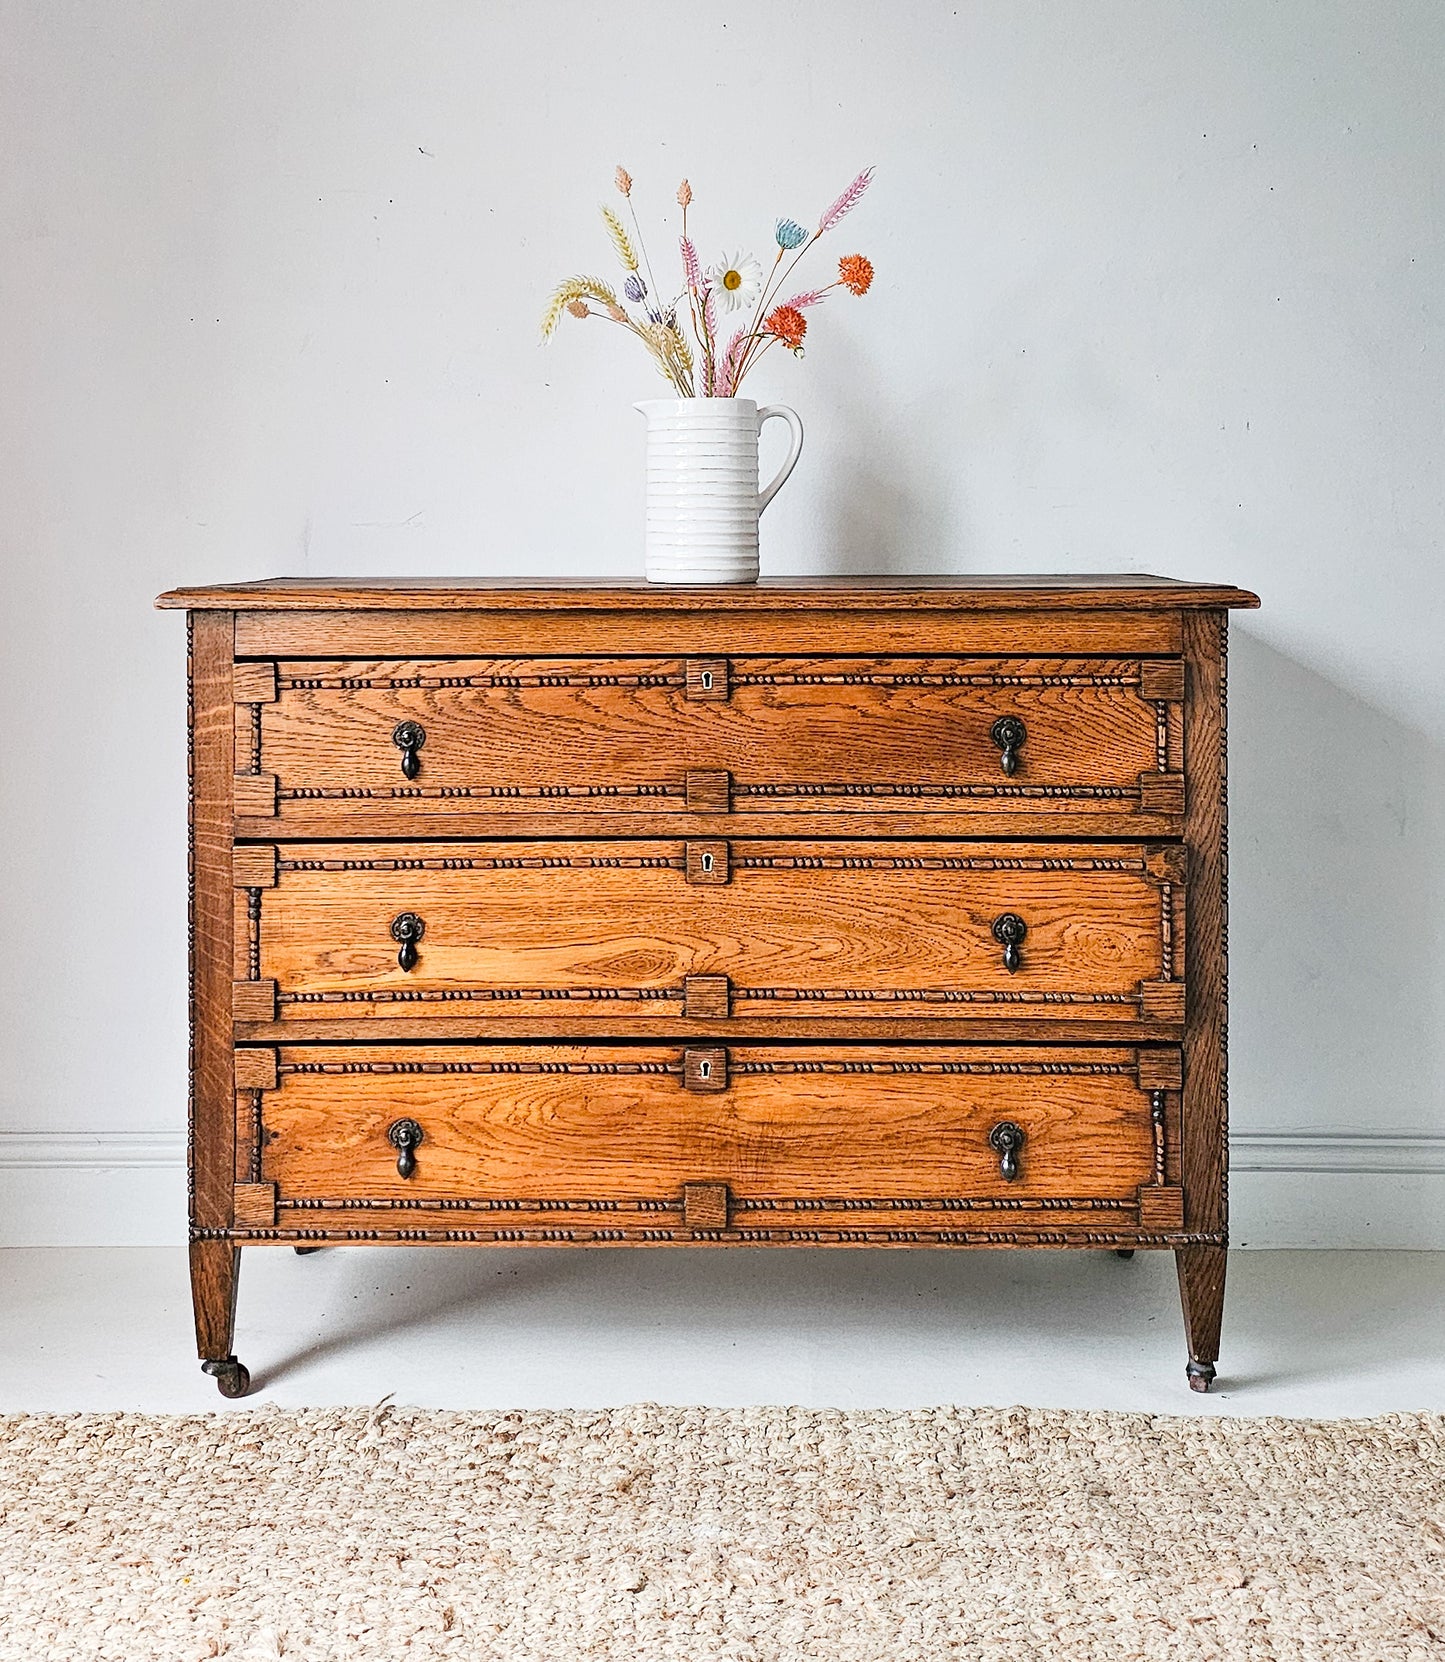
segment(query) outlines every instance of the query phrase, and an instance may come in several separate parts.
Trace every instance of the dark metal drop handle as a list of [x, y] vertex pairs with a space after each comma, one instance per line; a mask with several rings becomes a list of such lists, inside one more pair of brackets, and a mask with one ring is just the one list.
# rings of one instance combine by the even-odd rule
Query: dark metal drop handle
[[392, 1123], [387, 1132], [388, 1141], [398, 1150], [396, 1166], [399, 1177], [410, 1180], [416, 1169], [415, 1149], [424, 1141], [424, 1132], [420, 1125], [413, 1119], [401, 1119]]
[[391, 937], [399, 943], [398, 965], [406, 973], [414, 969], [418, 961], [417, 943], [424, 937], [426, 927], [424, 920], [416, 914], [402, 913], [394, 919], [391, 926]]
[[405, 778], [410, 781], [416, 778], [420, 766], [418, 753], [427, 740], [425, 730], [420, 723], [408, 720], [397, 725], [393, 731], [392, 742], [402, 751], [401, 766]]
[[992, 927], [993, 937], [1004, 947], [1003, 962], [1006, 971], [1011, 974], [1016, 973], [1021, 967], [1020, 947], [1027, 934], [1027, 926], [1024, 920], [1016, 914], [1006, 913], [997, 918]]
[[1025, 1140], [1025, 1132], [1014, 1122], [1001, 1122], [993, 1127], [989, 1135], [989, 1145], [999, 1156], [1000, 1175], [1008, 1182], [1016, 1181], [1020, 1174], [1019, 1156]]
[[1001, 765], [1004, 773], [1010, 777], [1016, 772], [1019, 761], [1019, 751], [1027, 738], [1027, 730], [1023, 721], [1013, 715], [997, 718], [991, 730], [992, 741], [1001, 750]]

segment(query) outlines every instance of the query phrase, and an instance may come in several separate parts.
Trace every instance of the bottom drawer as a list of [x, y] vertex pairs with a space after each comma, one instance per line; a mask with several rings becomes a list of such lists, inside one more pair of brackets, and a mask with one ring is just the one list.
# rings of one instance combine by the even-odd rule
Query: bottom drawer
[[238, 1052], [237, 1232], [247, 1238], [604, 1242], [980, 1242], [1110, 1241], [1122, 1233], [1172, 1235], [1183, 1223], [1177, 1164], [1180, 1058], [1177, 1049], [939, 1046], [472, 1045], [434, 1046], [297, 1046]]

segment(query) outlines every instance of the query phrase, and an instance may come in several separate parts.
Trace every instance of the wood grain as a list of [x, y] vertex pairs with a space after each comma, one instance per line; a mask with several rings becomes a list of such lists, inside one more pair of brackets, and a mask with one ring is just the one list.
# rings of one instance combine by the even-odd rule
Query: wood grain
[[[1096, 803], [1076, 813], [1072, 805], [1054, 803], [1044, 817], [1024, 807], [991, 808], [984, 820], [970, 823], [953, 811], [932, 814], [919, 804], [909, 809], [890, 809], [885, 819], [870, 821], [855, 811], [807, 808], [786, 815], [729, 811], [723, 814], [692, 813], [664, 818], [652, 807], [635, 812], [610, 810], [602, 820], [591, 807], [571, 808], [563, 798], [540, 804], [531, 812], [504, 805], [499, 811], [475, 811], [475, 803], [465, 798], [455, 803], [424, 802], [408, 811], [402, 823], [389, 808], [374, 813], [363, 801], [347, 811], [343, 828], [331, 820], [325, 830], [352, 840], [392, 838], [403, 832], [408, 839], [466, 840], [505, 837], [655, 837], [663, 834], [705, 837], [788, 836], [849, 837], [877, 832], [891, 837], [930, 838], [957, 836], [969, 830], [990, 837], [1153, 840], [1181, 835], [1183, 813], [1149, 814], [1124, 801], [1122, 812], [1099, 811]], [[301, 838], [315, 835], [312, 822], [294, 811], [283, 827], [275, 817], [243, 816], [234, 821], [234, 835], [241, 841], [271, 840], [281, 834]]]
[[277, 698], [276, 669], [274, 664], [241, 662], [235, 665], [233, 675], [233, 692], [237, 705], [249, 705], [272, 702]]
[[[191, 1102], [190, 1127], [191, 1223], [210, 1228], [230, 1222], [234, 1155], [231, 980], [234, 906], [231, 831], [231, 786], [234, 764], [232, 677], [232, 618], [227, 612], [198, 613], [190, 619], [189, 687], [190, 775], [189, 838], [190, 854]], [[220, 1281], [208, 1259], [201, 1296], [211, 1297]]]
[[[975, 1007], [962, 1026], [958, 1015], [929, 1016], [912, 1007], [901, 1028], [895, 1015], [879, 1006], [830, 1005], [838, 1014], [799, 1013], [789, 1016], [731, 1016], [723, 1033], [714, 1019], [687, 1019], [679, 1013], [630, 1016], [622, 1033], [628, 1040], [679, 1040], [702, 1044], [720, 1036], [751, 1041], [809, 1040], [842, 1043], [900, 1038], [946, 1042], [961, 1039], [992, 1044], [1061, 1042], [1119, 1044], [1177, 1042], [1179, 1035], [1135, 1019], [1094, 1020], [1077, 1011], [1061, 1026], [1058, 1016], [1020, 1016], [1017, 1006]], [[497, 1015], [495, 1005], [472, 1002], [451, 1006], [447, 1014], [417, 1018], [410, 1014], [312, 1018], [308, 1016], [237, 1020], [235, 1038], [241, 1043], [400, 1042], [423, 1037], [428, 1040], [596, 1040], [609, 1037], [609, 1026], [586, 1015], [583, 1001], [566, 1000], [550, 1006], [546, 1016]]]
[[1189, 1356], [1196, 1363], [1214, 1363], [1219, 1356], [1228, 1251], [1223, 1243], [1189, 1245], [1176, 1250], [1176, 1264]]
[[[174, 592], [159, 603], [192, 606], [192, 1273], [198, 1344], [208, 1360], [230, 1354], [239, 1242], [1173, 1247], [1193, 1359], [1216, 1359], [1226, 1266], [1224, 640], [1226, 608], [1258, 604], [1238, 588], [1126, 577], [803, 579], [727, 590], [548, 582], [290, 580]], [[425, 1124], [415, 1177], [400, 1179], [386, 1128], [404, 1114]], [[986, 1134], [1005, 1117], [1025, 1128], [1021, 1178], [1007, 1183]], [[988, 730], [1002, 713], [1027, 724], [1019, 771], [1006, 777]], [[991, 926], [1005, 909], [1026, 918], [1022, 968], [1009, 976]], [[402, 972], [390, 923], [404, 909], [426, 919], [416, 968]], [[391, 731], [404, 719], [426, 726], [420, 771], [406, 781]]]
[[1139, 1221], [1141, 1228], [1153, 1232], [1163, 1232], [1182, 1229], [1184, 1224], [1182, 1189], [1175, 1186], [1155, 1185], [1142, 1187], [1139, 1191]]
[[[288, 844], [279, 851], [276, 888], [236, 893], [238, 929], [259, 897], [261, 981], [276, 981], [279, 1019], [342, 1019], [403, 1013], [420, 1023], [477, 1003], [501, 1018], [556, 1014], [626, 1030], [634, 1016], [681, 1015], [684, 980], [690, 977], [728, 977], [733, 1016], [848, 1014], [899, 1021], [915, 1016], [964, 1020], [977, 1011], [1097, 1021], [1148, 1020], [1144, 991], [1182, 963], [1183, 892], [1170, 895], [1170, 948], [1165, 948], [1165, 891], [1149, 874], [1149, 851], [1138, 845], [741, 841], [730, 844], [730, 883], [716, 889], [686, 883], [684, 843], [660, 840], [465, 844]], [[401, 970], [390, 924], [402, 911], [421, 915], [427, 927], [414, 970]], [[1018, 973], [1008, 974], [992, 925], [1006, 911], [1023, 916], [1028, 929]], [[1159, 1025], [1167, 1037], [1172, 1008]]]
[[[1144, 676], [1170, 666], [1162, 660], [752, 657], [732, 661], [729, 698], [695, 697], [684, 658], [289, 661], [278, 665], [279, 697], [261, 711], [261, 771], [277, 776], [276, 802], [283, 827], [343, 830], [355, 815], [388, 816], [391, 827], [420, 812], [485, 812], [499, 820], [550, 813], [668, 817], [728, 811], [782, 819], [802, 813], [877, 819], [929, 810], [944, 820], [1030, 813], [1045, 824], [1054, 814], [1166, 813], [1175, 827], [1182, 808], [1180, 707], [1164, 710], [1174, 757], [1159, 757], [1157, 701], [1141, 697]], [[1028, 734], [1014, 775], [1005, 774], [991, 729], [1005, 714], [1025, 720]], [[401, 721], [420, 722], [427, 734], [415, 778], [406, 778], [392, 734]]]
[[1146, 574], [1123, 573], [1059, 574], [942, 574], [870, 576], [803, 576], [765, 579], [753, 584], [716, 586], [658, 585], [635, 580], [460, 577], [414, 578], [279, 578], [169, 590], [155, 601], [160, 608], [244, 610], [253, 609], [531, 609], [545, 613], [643, 606], [662, 611], [703, 608], [745, 613], [777, 606], [780, 600], [798, 609], [847, 606], [867, 612], [890, 606], [923, 610], [1046, 610], [1063, 606], [1126, 610], [1141, 607], [1258, 607], [1258, 597], [1230, 585], [1204, 584]]
[[238, 846], [234, 851], [232, 859], [233, 885], [238, 888], [267, 888], [275, 886], [276, 876], [277, 849], [274, 845]]
[[[189, 1264], [197, 1354], [201, 1360], [219, 1360], [232, 1354], [240, 1250], [228, 1239], [192, 1239], [189, 1246]], [[212, 1230], [234, 1228], [229, 1219], [225, 1226], [197, 1226]]]
[[237, 773], [232, 782], [235, 814], [243, 816], [274, 817], [278, 806], [278, 781], [274, 774], [260, 773]]
[[273, 1048], [242, 1048], [236, 1050], [234, 1058], [234, 1076], [237, 1090], [273, 1090], [277, 1083], [277, 1051]]
[[[277, 1184], [281, 1206], [304, 1200], [665, 1201], [677, 1206], [686, 1183], [727, 1184], [738, 1223], [740, 1205], [838, 1198], [849, 1203], [947, 1200], [971, 1196], [1011, 1203], [1046, 1197], [1114, 1201], [1134, 1209], [1154, 1159], [1148, 1096], [1137, 1085], [1137, 1056], [1130, 1050], [857, 1047], [843, 1052], [793, 1047], [730, 1047], [727, 1089], [703, 1094], [683, 1087], [681, 1047], [442, 1047], [282, 1048], [279, 1088], [266, 1094], [263, 1178]], [[426, 1132], [413, 1179], [400, 1180], [385, 1129], [400, 1117], [416, 1118]], [[1019, 1180], [1006, 1183], [987, 1138], [992, 1126], [1007, 1118], [1026, 1130]]]
[[277, 984], [271, 979], [239, 980], [232, 983], [232, 1018], [237, 1024], [274, 1022], [277, 1015]]
[[1186, 825], [1189, 859], [1190, 929], [1185, 958], [1189, 994], [1184, 1049], [1185, 1080], [1183, 1165], [1187, 1223], [1193, 1228], [1220, 1232], [1227, 1227], [1225, 1180], [1227, 1145], [1226, 909], [1227, 861], [1225, 838], [1226, 780], [1224, 709], [1227, 612], [1204, 612], [1186, 619], [1187, 661], [1186, 741], [1189, 755]]
[[1081, 608], [1046, 612], [836, 608], [818, 611], [782, 603], [773, 610], [730, 612], [702, 602], [691, 612], [639, 605], [635, 609], [570, 612], [443, 610], [242, 611], [236, 618], [236, 650], [244, 658], [488, 656], [498, 654], [575, 656], [588, 653], [693, 655], [911, 653], [1106, 655], [1179, 653], [1182, 639], [1180, 610], [1116, 611]]
[[239, 1182], [235, 1185], [233, 1206], [235, 1221], [238, 1227], [272, 1227], [276, 1221], [276, 1193], [274, 1184], [259, 1182]]
[[682, 1190], [684, 1227], [694, 1231], [719, 1231], [728, 1229], [731, 1198], [727, 1185], [720, 1183], [684, 1183]]
[[[1186, 747], [1190, 758], [1186, 810], [1186, 833], [1190, 863], [1191, 927], [1186, 959], [1190, 994], [1184, 1046], [1184, 1096], [1181, 1111], [1181, 1165], [1187, 1229], [1224, 1236], [1227, 1229], [1227, 838], [1226, 669], [1228, 613], [1221, 610], [1189, 615], [1185, 620], [1186, 666]], [[1191, 1245], [1175, 1255], [1190, 1356], [1195, 1362], [1213, 1363], [1218, 1356], [1227, 1263], [1225, 1245]]]

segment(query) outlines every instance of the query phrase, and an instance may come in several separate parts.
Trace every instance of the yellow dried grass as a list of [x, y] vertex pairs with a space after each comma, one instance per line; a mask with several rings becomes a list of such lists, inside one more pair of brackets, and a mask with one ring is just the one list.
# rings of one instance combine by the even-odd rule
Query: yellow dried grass
[[629, 273], [637, 271], [639, 264], [638, 256], [631, 239], [619, 216], [609, 206], [603, 205], [601, 211], [608, 233], [620, 262]]
[[587, 276], [576, 276], [566, 280], [558, 286], [548, 301], [541, 324], [542, 337], [545, 341], [552, 336], [566, 307], [574, 300], [592, 299], [610, 309], [620, 309], [616, 296], [611, 287], [598, 278]]

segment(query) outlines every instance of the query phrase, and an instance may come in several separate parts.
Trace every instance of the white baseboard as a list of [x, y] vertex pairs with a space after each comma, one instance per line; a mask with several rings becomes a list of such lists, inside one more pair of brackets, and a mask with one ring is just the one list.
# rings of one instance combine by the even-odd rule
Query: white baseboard
[[136, 1246], [183, 1245], [186, 1240], [187, 1197], [184, 1136], [121, 1133], [34, 1135], [5, 1133], [0, 1134], [0, 1246]]
[[1231, 1138], [1231, 1172], [1236, 1173], [1278, 1173], [1400, 1176], [1445, 1175], [1445, 1133], [1377, 1133], [1366, 1135], [1348, 1133], [1286, 1132], [1235, 1132]]
[[[1239, 1132], [1231, 1140], [1231, 1240], [1242, 1248], [1350, 1248], [1445, 1249], [1445, 1134], [1366, 1135], [1313, 1132]], [[100, 1134], [29, 1135], [0, 1132], [0, 1246], [151, 1246], [184, 1244], [186, 1205], [183, 1138], [174, 1135]]]
[[1230, 1238], [1240, 1248], [1346, 1248], [1445, 1249], [1445, 1135], [1420, 1133], [1270, 1132], [1237, 1132], [1231, 1137]]

